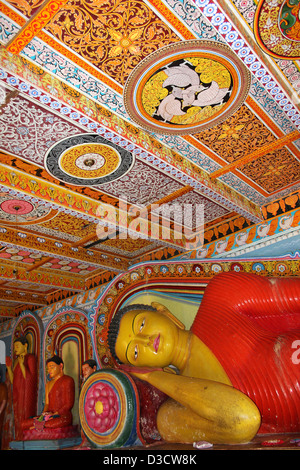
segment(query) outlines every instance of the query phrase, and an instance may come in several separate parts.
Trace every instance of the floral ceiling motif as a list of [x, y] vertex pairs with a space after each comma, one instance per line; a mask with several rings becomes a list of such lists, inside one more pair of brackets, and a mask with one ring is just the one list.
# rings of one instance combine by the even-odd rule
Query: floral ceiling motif
[[[206, 131], [196, 134], [194, 137], [204, 144], [216, 154], [228, 163], [232, 163], [245, 156], [250, 154], [258, 148], [272, 142], [276, 142], [276, 137], [246, 105], [243, 105], [234, 115], [225, 122]], [[297, 150], [294, 154], [291, 150], [284, 148], [272, 153], [267, 153], [263, 156], [248, 164], [242, 166], [238, 169], [251, 180], [255, 174], [255, 182], [266, 194], [278, 191], [284, 186], [288, 187], [297, 179], [300, 174], [300, 164]]]
[[179, 37], [142, 1], [122, 1], [110, 0], [104, 2], [71, 0], [65, 6], [53, 19], [48, 25], [46, 30], [53, 34], [60, 42], [69, 47], [80, 56], [107, 74], [123, 86], [134, 67], [144, 58], [154, 51], [169, 43], [179, 42]]

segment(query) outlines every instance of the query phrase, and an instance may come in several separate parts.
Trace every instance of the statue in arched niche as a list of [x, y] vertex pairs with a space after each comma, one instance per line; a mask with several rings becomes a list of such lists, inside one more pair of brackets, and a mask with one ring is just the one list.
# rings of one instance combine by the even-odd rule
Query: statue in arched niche
[[[125, 369], [139, 378], [148, 382], [168, 395], [170, 399], [161, 405], [157, 418], [158, 430], [165, 441], [190, 443], [205, 440], [215, 443], [230, 444], [248, 442], [258, 433], [300, 432], [300, 366], [296, 348], [300, 349], [300, 279], [269, 279], [245, 273], [227, 273], [216, 276], [208, 285], [198, 312], [189, 332], [164, 306], [157, 304], [151, 306], [131, 305], [118, 312], [111, 322], [108, 338], [109, 347], [118, 362], [129, 365]], [[177, 368], [177, 374], [167, 372], [163, 369], [171, 364]]]
[[42, 414], [38, 417], [30, 418], [23, 422], [23, 430], [40, 429], [59, 429], [68, 427], [72, 425], [72, 409], [74, 405], [75, 395], [75, 386], [73, 378], [64, 374], [64, 364], [62, 358], [56, 355], [55, 355], [46, 361], [46, 365], [50, 380], [46, 383], [45, 392], [45, 405]]
[[28, 352], [29, 343], [25, 336], [21, 336], [14, 340], [14, 352], [16, 359], [13, 365], [12, 359], [9, 356], [6, 360], [7, 371], [13, 388], [13, 409], [14, 415], [15, 437], [16, 440], [22, 440], [23, 436], [22, 425], [23, 421], [30, 417], [35, 415], [37, 411], [37, 363], [35, 355]]

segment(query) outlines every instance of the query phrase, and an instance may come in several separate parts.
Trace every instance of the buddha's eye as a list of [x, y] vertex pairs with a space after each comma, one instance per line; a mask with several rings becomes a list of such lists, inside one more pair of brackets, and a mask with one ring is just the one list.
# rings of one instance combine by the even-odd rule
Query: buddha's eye
[[134, 359], [136, 360], [138, 356], [138, 347], [136, 344], [134, 351]]
[[141, 332], [145, 324], [145, 319], [143, 319], [143, 320], [140, 327], [139, 331]]

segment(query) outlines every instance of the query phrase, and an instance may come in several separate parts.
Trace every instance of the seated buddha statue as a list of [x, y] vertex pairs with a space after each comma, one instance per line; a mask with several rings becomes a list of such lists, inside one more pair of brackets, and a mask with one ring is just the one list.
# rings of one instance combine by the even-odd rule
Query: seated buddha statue
[[55, 355], [46, 361], [46, 365], [50, 380], [46, 383], [45, 392], [45, 404], [42, 414], [38, 417], [32, 418], [24, 421], [22, 427], [24, 431], [28, 429], [33, 429], [37, 427], [39, 423], [43, 423], [43, 428], [47, 429], [64, 428], [72, 425], [72, 410], [75, 398], [75, 384], [73, 378], [67, 375], [65, 375], [63, 370], [64, 366], [63, 360], [58, 356]]
[[[158, 409], [157, 426], [161, 436], [166, 442], [191, 443], [203, 440], [216, 444], [232, 444], [250, 442], [257, 433], [300, 432], [300, 366], [296, 350], [300, 337], [300, 279], [287, 279], [283, 278], [269, 279], [253, 274], [231, 272], [218, 275], [209, 282], [198, 311], [190, 330], [186, 330], [183, 324], [165, 307], [157, 303], [150, 305], [130, 305], [118, 311], [111, 321], [108, 334], [108, 343], [113, 356], [124, 370], [149, 383], [170, 397]], [[169, 373], [170, 365], [175, 367], [176, 373]]]

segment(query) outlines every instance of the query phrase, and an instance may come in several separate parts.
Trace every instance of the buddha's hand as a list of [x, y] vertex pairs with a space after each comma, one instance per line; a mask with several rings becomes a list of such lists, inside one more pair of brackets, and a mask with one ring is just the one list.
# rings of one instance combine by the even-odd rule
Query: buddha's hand
[[24, 354], [20, 354], [18, 357], [18, 360], [19, 364], [24, 364], [24, 358], [25, 358]]
[[119, 366], [119, 370], [126, 372], [142, 380], [147, 380], [151, 373], [155, 371], [160, 371], [164, 370], [160, 368], [138, 367], [127, 364], [120, 364]]

